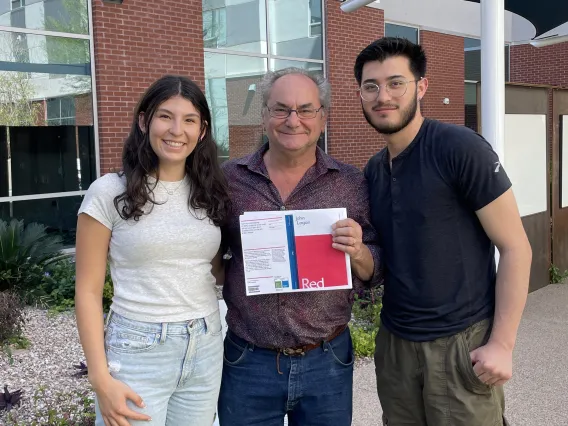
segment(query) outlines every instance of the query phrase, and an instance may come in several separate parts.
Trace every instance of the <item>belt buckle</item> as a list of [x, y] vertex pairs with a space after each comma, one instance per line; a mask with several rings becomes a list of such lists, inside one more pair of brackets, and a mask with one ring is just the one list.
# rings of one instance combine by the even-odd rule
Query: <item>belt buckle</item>
[[305, 352], [303, 348], [285, 348], [281, 351], [286, 355], [289, 356], [304, 355]]

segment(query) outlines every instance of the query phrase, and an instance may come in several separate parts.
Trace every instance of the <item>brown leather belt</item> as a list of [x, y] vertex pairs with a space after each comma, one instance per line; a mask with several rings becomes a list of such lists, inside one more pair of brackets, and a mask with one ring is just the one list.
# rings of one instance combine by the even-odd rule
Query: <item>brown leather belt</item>
[[300, 346], [296, 347], [284, 348], [275, 348], [271, 347], [265, 349], [269, 349], [277, 351], [289, 356], [293, 356], [302, 355], [312, 350], [322, 346], [323, 342], [329, 342], [338, 337], [347, 327], [347, 325], [343, 325], [335, 329], [337, 330], [327, 338], [318, 343]]

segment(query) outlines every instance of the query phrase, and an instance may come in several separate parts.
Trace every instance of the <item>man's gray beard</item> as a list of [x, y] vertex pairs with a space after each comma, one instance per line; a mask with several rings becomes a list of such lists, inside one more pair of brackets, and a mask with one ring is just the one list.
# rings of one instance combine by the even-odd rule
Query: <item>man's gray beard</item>
[[380, 126], [374, 124], [371, 120], [364, 108], [363, 113], [367, 121], [378, 133], [385, 134], [389, 135], [397, 133], [404, 129], [413, 120], [416, 115], [418, 106], [417, 94], [416, 91], [412, 102], [405, 110], [401, 110], [402, 114], [402, 120], [397, 124], [387, 124]]

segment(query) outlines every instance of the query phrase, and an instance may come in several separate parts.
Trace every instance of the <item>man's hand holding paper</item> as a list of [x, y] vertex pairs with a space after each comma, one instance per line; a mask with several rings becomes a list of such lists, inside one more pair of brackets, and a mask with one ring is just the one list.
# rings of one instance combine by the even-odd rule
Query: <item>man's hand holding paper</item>
[[332, 227], [333, 245], [332, 247], [349, 255], [351, 259], [351, 268], [358, 278], [364, 281], [370, 279], [373, 274], [374, 268], [374, 261], [371, 252], [363, 242], [363, 234], [361, 226], [354, 219], [348, 218], [337, 221]]

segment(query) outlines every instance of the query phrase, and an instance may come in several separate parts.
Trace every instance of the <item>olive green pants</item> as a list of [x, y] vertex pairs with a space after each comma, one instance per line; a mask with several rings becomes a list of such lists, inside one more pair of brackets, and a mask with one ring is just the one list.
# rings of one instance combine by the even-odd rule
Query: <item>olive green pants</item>
[[489, 337], [492, 322], [488, 319], [480, 322], [455, 335], [427, 342], [413, 342], [401, 339], [391, 334], [384, 326], [380, 328], [376, 338], [375, 362], [378, 394], [383, 411], [383, 426], [499, 426], [508, 425], [504, 417], [505, 404], [503, 386], [489, 386], [480, 381], [474, 372], [469, 352], [486, 343]]

